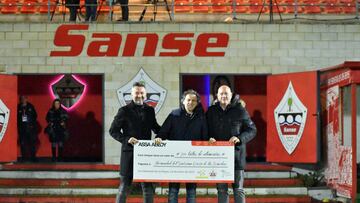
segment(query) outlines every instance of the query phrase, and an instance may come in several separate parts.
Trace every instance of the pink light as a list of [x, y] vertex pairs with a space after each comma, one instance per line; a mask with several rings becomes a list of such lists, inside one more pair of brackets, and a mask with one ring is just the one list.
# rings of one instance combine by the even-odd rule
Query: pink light
[[[84, 96], [87, 92], [87, 84], [82, 80], [77, 77], [78, 76], [73, 75], [71, 76], [81, 84], [84, 85], [84, 90], [79, 99], [74, 105], [69, 108], [61, 104], [61, 105], [65, 110], [70, 111], [71, 111], [80, 104], [84, 97]], [[53, 99], [55, 99], [57, 98], [53, 92], [52, 90], [52, 86], [63, 78], [66, 75], [61, 75], [55, 79], [54, 80], [54, 81], [50, 83], [49, 88], [48, 87], [51, 96], [52, 96]]]

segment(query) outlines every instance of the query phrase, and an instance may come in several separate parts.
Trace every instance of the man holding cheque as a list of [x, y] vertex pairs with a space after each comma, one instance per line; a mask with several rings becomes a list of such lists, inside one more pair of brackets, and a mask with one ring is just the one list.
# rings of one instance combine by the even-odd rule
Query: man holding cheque
[[[245, 203], [245, 195], [243, 187], [244, 177], [244, 172], [246, 161], [246, 144], [256, 136], [256, 129], [255, 125], [251, 120], [248, 113], [236, 99], [232, 100], [232, 93], [230, 87], [226, 85], [223, 85], [218, 88], [217, 97], [218, 102], [211, 106], [209, 108], [206, 114], [208, 128], [210, 137], [209, 142], [214, 143], [217, 141], [228, 141], [235, 144], [235, 179], [232, 185], [234, 194], [235, 203]], [[226, 183], [217, 183], [218, 197], [218, 203], [229, 203], [228, 186]]]
[[[155, 140], [155, 143], [160, 144], [164, 140], [208, 140], [207, 128], [206, 123], [206, 119], [200, 101], [200, 96], [196, 91], [192, 90], [188, 90], [183, 93], [181, 101], [181, 107], [172, 111], [167, 118], [164, 123], [162, 127]], [[169, 199], [168, 203], [178, 203], [178, 196], [180, 185], [180, 183], [169, 183], [169, 193], [168, 197]], [[186, 183], [186, 194], [187, 192], [186, 201], [188, 203], [196, 203], [196, 183]]]

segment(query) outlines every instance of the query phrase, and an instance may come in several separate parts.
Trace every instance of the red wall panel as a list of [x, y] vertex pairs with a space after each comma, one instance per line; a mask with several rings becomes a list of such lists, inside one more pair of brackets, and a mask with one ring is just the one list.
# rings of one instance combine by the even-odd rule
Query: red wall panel
[[5, 133], [1, 142], [0, 143], [0, 162], [9, 162], [17, 160], [17, 147], [16, 149], [17, 142], [17, 100], [17, 80], [16, 76], [4, 75], [0, 75], [0, 98], [9, 110], [10, 111], [8, 123]]

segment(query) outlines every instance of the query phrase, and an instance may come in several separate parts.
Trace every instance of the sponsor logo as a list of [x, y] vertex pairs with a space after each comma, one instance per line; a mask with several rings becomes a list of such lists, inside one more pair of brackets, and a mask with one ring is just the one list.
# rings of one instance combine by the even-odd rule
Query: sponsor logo
[[167, 92], [166, 90], [151, 79], [142, 68], [141, 68], [134, 78], [125, 85], [118, 89], [117, 92], [118, 98], [122, 106], [126, 105], [132, 101], [131, 92], [132, 87], [135, 82], [141, 82], [145, 84], [145, 86], [147, 94], [147, 98], [145, 101], [145, 103], [154, 108], [156, 113], [160, 110], [165, 100]]
[[139, 141], [138, 146], [143, 147], [166, 147], [166, 143], [163, 142], [163, 143], [156, 144], [155, 142], [150, 142], [152, 143], [146, 142], [140, 142]]
[[5, 134], [8, 124], [9, 119], [10, 111], [6, 105], [5, 105], [1, 99], [0, 100], [0, 142], [1, 142]]
[[53, 94], [55, 98], [59, 98], [62, 105], [67, 109], [69, 109], [75, 106], [79, 101], [83, 94], [85, 89], [85, 85], [80, 82], [75, 76], [71, 75], [64, 75], [57, 81], [51, 85], [51, 89]]
[[288, 154], [292, 154], [296, 148], [302, 136], [306, 121], [307, 113], [307, 109], [300, 100], [296, 94], [296, 93], [290, 80], [290, 82], [287, 89], [283, 97], [274, 111], [275, 121], [277, 131], [282, 144], [288, 153]]
[[[159, 39], [159, 35], [156, 33], [130, 33], [123, 37], [120, 33], [94, 33], [91, 35], [91, 39], [88, 39], [89, 43], [86, 43], [86, 33], [81, 34], [81, 31], [88, 31], [90, 25], [61, 25], [56, 30], [54, 38], [54, 45], [61, 48], [61, 50], [54, 50], [50, 52], [50, 56], [57, 57], [71, 57], [78, 56], [86, 49], [87, 56], [94, 57], [114, 57], [119, 56], [120, 47], [124, 38], [124, 48], [121, 56], [126, 57], [134, 57], [137, 49], [137, 45], [140, 40], [145, 40], [142, 56], [153, 56], [157, 55], [161, 57], [183, 57], [188, 55], [193, 50], [195, 57], [224, 57], [225, 52], [218, 49], [227, 48], [229, 40], [229, 35], [226, 33], [200, 33], [194, 41], [195, 33], [171, 33], [165, 34], [163, 38]], [[158, 50], [159, 41], [161, 42], [161, 50]], [[88, 44], [86, 48], [84, 45]]]

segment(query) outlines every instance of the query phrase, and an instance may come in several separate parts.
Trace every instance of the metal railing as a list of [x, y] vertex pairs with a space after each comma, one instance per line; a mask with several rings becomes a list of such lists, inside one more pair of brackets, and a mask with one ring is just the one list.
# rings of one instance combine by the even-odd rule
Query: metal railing
[[[269, 17], [269, 22], [274, 22], [274, 15], [279, 15], [280, 20], [284, 20], [281, 15], [286, 14], [294, 17], [291, 19], [298, 19], [301, 13], [304, 8], [318, 7], [321, 9], [326, 11], [326, 8], [339, 8], [339, 10], [350, 9], [354, 11], [353, 13], [349, 12], [342, 12], [342, 14], [353, 15], [354, 17], [348, 19], [359, 19], [359, 2], [355, 1], [351, 3], [341, 2], [343, 3], [320, 2], [322, 3], [299, 3], [298, 0], [288, 1], [285, 3], [278, 3], [277, 0], [264, 0], [256, 4], [252, 3], [240, 3], [235, 0], [229, 2], [215, 3], [210, 3], [206, 1], [202, 3], [197, 2], [179, 3], [172, 0], [168, 4], [167, 0], [149, 0], [147, 3], [129, 4], [122, 5], [113, 1], [100, 0], [97, 4], [66, 4], [64, 0], [52, 1], [54, 0], [48, 0], [46, 4], [47, 8], [47, 20], [52, 21], [55, 14], [63, 14], [63, 21], [65, 21], [66, 9], [73, 7], [77, 7], [78, 15], [77, 17], [80, 21], [85, 15], [85, 7], [97, 7], [96, 18], [104, 12], [103, 10], [104, 6], [108, 6], [108, 17], [108, 21], [112, 22], [116, 6], [121, 7], [121, 6], [136, 7], [140, 7], [144, 10], [140, 13], [139, 21], [143, 20], [149, 7], [153, 8], [150, 13], [153, 15], [152, 20], [156, 22], [156, 17], [159, 12], [158, 7], [165, 7], [165, 13], [169, 16], [168, 20], [171, 21], [176, 19], [176, 9], [182, 7], [191, 7], [192, 9], [202, 7], [207, 7], [210, 14], [214, 14], [210, 8], [223, 7], [227, 8], [227, 12], [220, 12], [220, 14], [228, 14], [233, 20], [240, 19], [245, 14], [258, 14], [257, 21], [260, 21], [260, 16], [266, 13]], [[12, 3], [6, 1], [0, 4], [1, 12], [8, 7], [45, 7], [44, 3], [26, 1], [22, 3]], [[248, 13], [237, 12], [238, 8], [246, 8], [250, 9], [252, 7], [259, 7]], [[283, 8], [287, 9], [291, 9], [291, 12], [281, 12]], [[330, 14], [326, 12], [317, 12], [315, 14], [323, 15], [324, 14]], [[185, 12], [185, 14], [190, 13], [197, 13], [195, 12]], [[304, 19], [315, 20], [310, 18], [303, 18]], [[339, 19], [343, 19], [340, 16]]]

